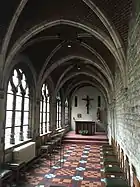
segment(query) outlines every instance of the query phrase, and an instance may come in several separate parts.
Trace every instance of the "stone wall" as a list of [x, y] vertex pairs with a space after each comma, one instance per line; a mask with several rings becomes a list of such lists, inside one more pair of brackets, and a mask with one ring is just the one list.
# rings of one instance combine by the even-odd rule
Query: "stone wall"
[[140, 14], [137, 13], [137, 17], [135, 13], [135, 19], [134, 21], [134, 16], [130, 25], [131, 25], [129, 33], [128, 47], [127, 54], [128, 77], [128, 90], [124, 90], [122, 84], [122, 82], [120, 78], [120, 74], [117, 70], [116, 73], [115, 81], [116, 89], [116, 139], [121, 146], [122, 147], [129, 158], [131, 162], [135, 167], [137, 172], [138, 178], [140, 181]]

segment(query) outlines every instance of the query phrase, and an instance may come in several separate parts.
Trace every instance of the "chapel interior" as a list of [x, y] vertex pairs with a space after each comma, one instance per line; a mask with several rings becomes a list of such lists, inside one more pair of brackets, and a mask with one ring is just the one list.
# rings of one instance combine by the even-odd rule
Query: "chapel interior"
[[140, 0], [31, 0], [1, 0], [0, 5], [0, 106], [1, 110], [0, 115], [0, 187], [120, 187], [140, 187], [140, 67]]

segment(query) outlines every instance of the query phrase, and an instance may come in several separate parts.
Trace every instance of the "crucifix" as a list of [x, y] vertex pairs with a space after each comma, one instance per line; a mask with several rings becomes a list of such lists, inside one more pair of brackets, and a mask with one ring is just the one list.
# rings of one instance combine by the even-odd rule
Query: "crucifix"
[[87, 110], [87, 114], [89, 114], [89, 109], [90, 101], [95, 99], [89, 98], [88, 94], [87, 97], [82, 99], [83, 101], [84, 99], [87, 103], [86, 104]]

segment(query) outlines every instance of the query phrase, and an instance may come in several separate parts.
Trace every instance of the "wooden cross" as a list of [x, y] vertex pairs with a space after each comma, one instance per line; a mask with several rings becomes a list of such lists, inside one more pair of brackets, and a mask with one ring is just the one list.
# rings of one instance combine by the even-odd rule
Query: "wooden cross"
[[89, 98], [88, 94], [87, 97], [82, 99], [83, 101], [84, 99], [87, 103], [86, 104], [87, 110], [87, 114], [89, 114], [89, 109], [90, 101], [95, 99]]

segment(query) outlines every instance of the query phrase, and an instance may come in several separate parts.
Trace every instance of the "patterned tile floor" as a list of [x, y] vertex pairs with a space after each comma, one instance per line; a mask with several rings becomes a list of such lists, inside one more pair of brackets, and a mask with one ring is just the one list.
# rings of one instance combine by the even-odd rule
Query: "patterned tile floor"
[[[24, 182], [19, 185], [16, 186], [21, 187], [49, 187], [50, 185], [54, 185], [68, 187], [101, 187], [101, 174], [100, 169], [101, 171], [100, 158], [100, 146], [96, 145], [74, 144], [70, 144], [72, 145], [65, 145], [64, 154], [64, 160], [62, 159], [61, 161], [62, 163], [60, 168], [60, 162], [50, 169], [49, 165], [49, 161], [45, 158], [41, 158], [34, 164], [32, 166], [25, 174]], [[58, 155], [57, 154], [57, 159], [60, 159]]]

